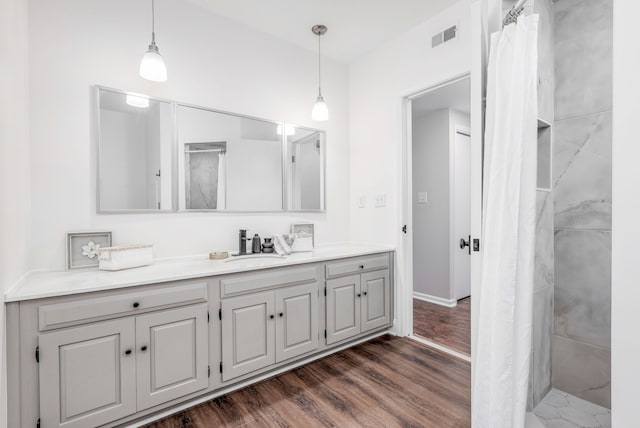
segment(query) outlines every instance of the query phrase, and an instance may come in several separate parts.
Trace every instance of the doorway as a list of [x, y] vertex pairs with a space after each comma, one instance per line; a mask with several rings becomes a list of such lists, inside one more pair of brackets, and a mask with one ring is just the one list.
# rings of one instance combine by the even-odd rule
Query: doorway
[[410, 196], [411, 210], [411, 239], [412, 263], [413, 335], [420, 340], [466, 359], [471, 358], [471, 256], [474, 245], [471, 230], [471, 202], [473, 187], [471, 181], [471, 166], [475, 160], [473, 156], [470, 120], [470, 76], [463, 76], [409, 98], [410, 106], [407, 116], [409, 135], [407, 151], [411, 161], [411, 167], [406, 180], [406, 194]]

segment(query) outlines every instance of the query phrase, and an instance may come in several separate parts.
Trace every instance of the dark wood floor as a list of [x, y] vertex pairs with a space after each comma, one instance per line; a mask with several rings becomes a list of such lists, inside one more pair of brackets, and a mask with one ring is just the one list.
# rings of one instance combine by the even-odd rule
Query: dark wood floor
[[413, 300], [414, 316], [414, 335], [422, 337], [431, 341], [469, 356], [471, 352], [471, 330], [470, 315], [471, 297], [459, 301], [456, 307], [450, 308], [416, 299]]
[[332, 355], [289, 372], [196, 406], [151, 424], [146, 428], [253, 427], [437, 427], [470, 427], [470, 364], [429, 348], [409, 339], [384, 336]]

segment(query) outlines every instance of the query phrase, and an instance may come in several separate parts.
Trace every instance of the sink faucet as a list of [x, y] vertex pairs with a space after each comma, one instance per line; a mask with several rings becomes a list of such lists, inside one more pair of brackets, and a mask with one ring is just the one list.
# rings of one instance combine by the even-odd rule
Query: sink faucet
[[247, 230], [240, 229], [239, 232], [239, 255], [242, 255], [247, 253], [247, 246], [246, 248], [247, 240]]

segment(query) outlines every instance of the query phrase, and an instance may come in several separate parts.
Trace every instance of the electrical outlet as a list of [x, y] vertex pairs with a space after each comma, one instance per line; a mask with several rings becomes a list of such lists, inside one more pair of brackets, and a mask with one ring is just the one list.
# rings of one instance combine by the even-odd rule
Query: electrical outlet
[[385, 207], [386, 205], [386, 193], [376, 194], [375, 206], [378, 207]]
[[361, 195], [359, 198], [358, 203], [359, 208], [365, 208], [366, 206], [366, 197], [365, 195]]
[[427, 192], [418, 192], [417, 195], [417, 203], [420, 204], [426, 204], [427, 202]]

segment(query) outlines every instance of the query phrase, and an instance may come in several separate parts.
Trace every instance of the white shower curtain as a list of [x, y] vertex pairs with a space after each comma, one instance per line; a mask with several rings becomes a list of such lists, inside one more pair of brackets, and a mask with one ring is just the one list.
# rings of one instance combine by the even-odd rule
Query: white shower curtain
[[524, 426], [529, 376], [531, 345], [535, 229], [537, 134], [537, 37], [538, 15], [520, 17], [517, 23], [506, 26], [502, 31], [492, 34], [488, 72], [483, 189], [483, 240], [481, 287], [479, 297], [479, 321], [477, 346], [474, 358], [474, 378], [472, 392], [472, 414], [473, 428], [516, 428]]
[[218, 168], [217, 191], [217, 197], [216, 199], [217, 203], [216, 210], [222, 210], [226, 209], [226, 153], [220, 152], [218, 156]]

